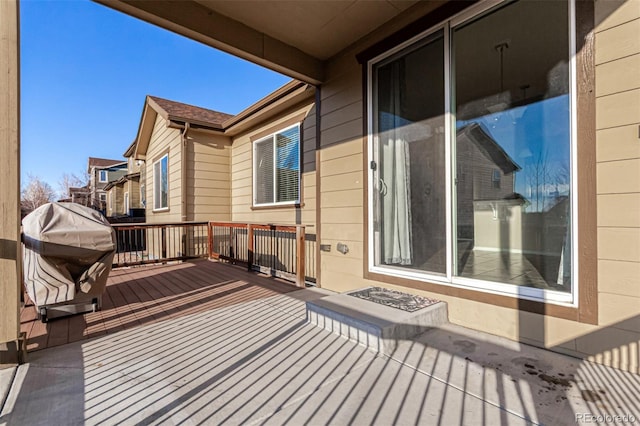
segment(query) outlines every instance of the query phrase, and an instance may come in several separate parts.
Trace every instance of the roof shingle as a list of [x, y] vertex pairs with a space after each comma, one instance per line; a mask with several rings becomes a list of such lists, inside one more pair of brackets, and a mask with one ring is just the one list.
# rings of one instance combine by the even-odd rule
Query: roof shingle
[[234, 116], [233, 115], [182, 103], [161, 98], [153, 96], [147, 96], [152, 100], [170, 116], [170, 118], [177, 119], [182, 119], [185, 121], [191, 122], [195, 121], [201, 123], [208, 124], [215, 127], [222, 127], [222, 123]]

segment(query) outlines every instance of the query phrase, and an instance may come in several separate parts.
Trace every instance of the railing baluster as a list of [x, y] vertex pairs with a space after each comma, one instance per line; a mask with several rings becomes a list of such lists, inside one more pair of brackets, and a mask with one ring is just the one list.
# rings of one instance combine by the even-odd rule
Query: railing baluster
[[222, 222], [184, 223], [113, 225], [116, 231], [117, 247], [113, 266], [136, 265], [150, 263], [165, 263], [169, 261], [184, 260], [199, 257], [219, 259], [237, 263], [245, 263], [248, 270], [256, 268], [272, 275], [295, 281], [298, 286], [304, 286], [307, 278], [313, 282], [316, 274], [315, 254], [317, 249], [315, 236], [311, 234], [306, 238], [304, 225], [289, 226]]
[[209, 231], [209, 223], [192, 222], [179, 224], [154, 224], [138, 223], [134, 225], [114, 224], [116, 238], [116, 251], [113, 262], [113, 267], [153, 263], [164, 263], [168, 261], [183, 260], [201, 257], [207, 257], [213, 249], [213, 239]]

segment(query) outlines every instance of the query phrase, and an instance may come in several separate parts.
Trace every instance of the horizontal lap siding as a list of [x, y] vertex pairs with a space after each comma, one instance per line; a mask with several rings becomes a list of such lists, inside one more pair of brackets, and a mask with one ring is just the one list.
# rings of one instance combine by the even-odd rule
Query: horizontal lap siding
[[[598, 280], [599, 324], [606, 328], [598, 335], [577, 340], [577, 350], [591, 356], [594, 360], [617, 366], [629, 365], [637, 370], [640, 344], [640, 142], [638, 133], [640, 125], [640, 0], [624, 1], [596, 2], [596, 20], [599, 24], [596, 31], [596, 108], [598, 232]], [[630, 348], [635, 348], [635, 354], [623, 356]]]
[[[176, 129], [168, 128], [164, 119], [158, 115], [155, 122], [148, 148], [145, 165], [146, 169], [146, 220], [148, 223], [171, 222], [179, 222], [181, 219], [181, 199], [180, 195], [181, 187], [180, 183], [181, 175], [180, 165], [181, 139], [180, 130]], [[169, 180], [169, 210], [165, 212], [153, 212], [154, 201], [153, 192], [153, 163], [158, 160], [168, 151], [169, 157], [168, 166]]]
[[202, 132], [192, 131], [189, 134], [189, 148], [187, 158], [187, 208], [189, 220], [202, 221], [228, 221], [231, 217], [231, 169], [230, 165], [231, 157], [231, 139], [222, 135], [214, 135]]
[[[315, 121], [315, 109], [310, 105], [312, 99], [256, 126], [233, 139], [231, 162], [232, 221], [239, 222], [290, 224], [302, 224], [310, 226], [306, 233], [314, 233], [316, 198], [315, 136], [316, 132]], [[303, 205], [300, 209], [290, 208], [278, 208], [252, 209], [253, 199], [253, 171], [252, 140], [260, 135], [264, 135], [265, 131], [274, 132], [288, 126], [287, 121], [308, 110], [308, 112], [301, 125], [303, 139], [301, 148], [302, 162], [301, 187], [301, 201]]]
[[[320, 186], [322, 245], [330, 245], [331, 251], [321, 253], [321, 273], [322, 285], [329, 289], [340, 291], [364, 286], [363, 269], [365, 256], [364, 249], [364, 217], [367, 211], [363, 205], [363, 193], [365, 186], [363, 167], [363, 149], [362, 84], [360, 68], [355, 61], [333, 67], [331, 76], [321, 90], [321, 118]], [[346, 244], [350, 250], [345, 254], [336, 251], [338, 243]]]

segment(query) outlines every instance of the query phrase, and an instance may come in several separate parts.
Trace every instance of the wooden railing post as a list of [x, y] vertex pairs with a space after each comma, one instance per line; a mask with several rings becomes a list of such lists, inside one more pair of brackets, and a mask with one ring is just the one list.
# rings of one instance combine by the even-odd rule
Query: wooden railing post
[[248, 270], [251, 271], [253, 265], [255, 245], [254, 240], [254, 230], [252, 224], [247, 224], [247, 230], [248, 228], [247, 237], [247, 246], [248, 254], [247, 252], [248, 257], [247, 266]]
[[296, 253], [297, 257], [296, 274], [296, 285], [300, 287], [305, 287], [305, 226], [296, 226]]

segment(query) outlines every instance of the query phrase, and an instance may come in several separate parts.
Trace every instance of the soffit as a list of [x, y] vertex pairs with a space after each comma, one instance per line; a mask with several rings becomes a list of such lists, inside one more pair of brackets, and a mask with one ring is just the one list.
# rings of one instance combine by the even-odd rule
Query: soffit
[[418, 4], [430, 4], [439, 2], [422, 2], [415, 0], [290, 0], [281, 1], [265, 0], [228, 1], [224, 0], [156, 0], [150, 1], [128, 0], [93, 0], [99, 3], [201, 42], [205, 44], [308, 83], [317, 84], [324, 82], [324, 62], [374, 31]]
[[216, 0], [194, 0], [199, 4], [215, 12], [230, 18], [295, 48], [317, 59], [325, 60], [333, 56], [386, 22], [392, 19], [418, 1], [416, 0], [351, 0], [264, 1], [252, 0], [240, 1]]

